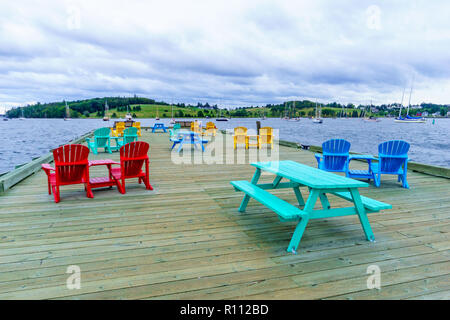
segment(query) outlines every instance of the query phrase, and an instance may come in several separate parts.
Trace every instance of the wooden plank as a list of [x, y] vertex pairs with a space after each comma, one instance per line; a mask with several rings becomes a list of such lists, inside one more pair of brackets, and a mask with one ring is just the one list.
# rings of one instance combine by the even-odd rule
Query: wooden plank
[[[448, 179], [408, 172], [411, 190], [402, 189], [394, 177], [384, 176], [381, 188], [360, 188], [362, 195], [392, 204], [393, 209], [368, 216], [378, 242], [370, 243], [365, 240], [357, 217], [348, 216], [311, 221], [303, 237], [299, 255], [284, 252], [296, 223], [280, 223], [273, 212], [256, 202], [250, 202], [244, 215], [236, 212], [243, 197], [228, 183], [232, 180], [250, 180], [255, 168], [249, 165], [249, 152], [243, 149], [232, 152], [243, 152], [245, 161], [241, 164], [176, 164], [172, 162], [168, 134], [143, 132], [142, 140], [150, 143], [150, 180], [156, 191], [148, 191], [134, 180], [127, 184], [127, 194], [121, 195], [114, 188], [94, 191], [95, 199], [87, 199], [81, 186], [62, 187], [62, 201], [56, 205], [46, 191], [46, 177], [40, 171], [17, 184], [1, 196], [0, 209], [0, 297], [7, 299], [80, 298], [168, 299], [239, 298], [272, 298], [301, 292], [303, 298], [362, 297], [365, 291], [358, 286], [366, 280], [365, 268], [371, 263], [379, 264], [386, 275], [384, 298], [444, 297], [450, 235], [450, 204]], [[314, 154], [308, 151], [280, 146], [279, 160], [291, 160], [315, 167]], [[68, 276], [65, 272], [68, 265], [80, 265], [82, 272], [82, 290], [67, 290], [65, 283]], [[290, 188], [270, 192], [293, 205], [298, 205], [297, 197]], [[348, 202], [335, 196], [328, 196], [331, 208], [348, 207]], [[90, 155], [90, 160], [109, 158], [118, 161], [118, 153]], [[92, 176], [104, 176], [105, 167], [92, 169]], [[261, 183], [273, 183], [274, 176], [262, 174]], [[364, 168], [365, 164], [355, 162], [355, 169]], [[406, 276], [407, 269], [413, 276]]]

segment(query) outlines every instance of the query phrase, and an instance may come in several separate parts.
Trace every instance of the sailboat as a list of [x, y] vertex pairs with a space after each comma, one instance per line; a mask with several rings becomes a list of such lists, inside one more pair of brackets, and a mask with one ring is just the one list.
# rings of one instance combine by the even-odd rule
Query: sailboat
[[320, 116], [321, 116], [321, 110], [320, 108], [320, 112], [317, 107], [317, 101], [316, 103], [316, 112], [314, 120], [313, 118], [313, 123], [315, 123], [319, 124], [323, 123], [323, 121]]
[[109, 121], [110, 119], [108, 115], [109, 107], [107, 103], [107, 101], [105, 101], [105, 110], [104, 114], [103, 121]]
[[23, 108], [21, 108], [21, 112], [22, 116], [20, 118], [19, 116], [19, 120], [25, 120]]
[[266, 115], [265, 117], [264, 108], [261, 112], [261, 118], [259, 119], [263, 120], [266, 120]]
[[215, 121], [229, 121], [229, 119], [225, 117], [222, 117], [221, 114], [221, 109], [219, 109], [219, 117], [215, 119], [217, 120]]
[[289, 120], [287, 106], [285, 101], [284, 106], [284, 115], [283, 120]]
[[414, 117], [409, 115], [409, 113], [411, 102], [411, 98], [413, 87], [414, 79], [413, 77], [413, 81], [412, 81], [410, 93], [408, 105], [407, 112], [406, 116], [404, 118], [401, 114], [402, 109], [403, 105], [403, 101], [405, 89], [404, 89], [402, 97], [402, 101], [400, 106], [399, 117], [395, 118], [394, 122], [399, 123], [426, 123], [426, 119], [423, 117]]
[[171, 119], [169, 123], [170, 124], [175, 124], [176, 122], [173, 115], [173, 102], [172, 100], [171, 107]]
[[127, 114], [125, 116], [126, 121], [132, 121], [132, 116], [129, 112], [129, 105], [127, 105]]
[[157, 111], [159, 111], [159, 107], [157, 105], [157, 108], [155, 120], [160, 120], [159, 116], [159, 112]]
[[[378, 118], [374, 117], [371, 115], [370, 116], [364, 117], [363, 121], [368, 122], [379, 122], [380, 120]], [[372, 105], [372, 101], [371, 101], [369, 109], [369, 112], [371, 112]]]
[[65, 116], [64, 121], [66, 121], [70, 120], [70, 110], [68, 104], [67, 106], [67, 102], [65, 102]]
[[[288, 120], [291, 121], [300, 121], [300, 118], [296, 117], [292, 117], [290, 116], [293, 115], [295, 116], [295, 101], [293, 101], [293, 105], [290, 109], [289, 116]], [[292, 108], [292, 113], [291, 111]]]

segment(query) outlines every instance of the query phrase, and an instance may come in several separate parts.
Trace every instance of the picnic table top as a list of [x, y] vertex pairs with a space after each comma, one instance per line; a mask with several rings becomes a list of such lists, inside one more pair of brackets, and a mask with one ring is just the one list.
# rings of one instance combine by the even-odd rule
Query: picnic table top
[[288, 160], [283, 161], [261, 162], [252, 163], [251, 165], [262, 170], [270, 172], [300, 184], [317, 189], [327, 189], [350, 188], [368, 187], [369, 186], [366, 182], [359, 181], [342, 176], [315, 168], [296, 162]]

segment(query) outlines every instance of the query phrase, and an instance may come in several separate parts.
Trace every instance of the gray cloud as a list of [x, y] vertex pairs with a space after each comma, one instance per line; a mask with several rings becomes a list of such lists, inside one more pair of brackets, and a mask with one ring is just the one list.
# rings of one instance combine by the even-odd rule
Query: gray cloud
[[11, 105], [39, 101], [43, 102], [111, 95], [138, 95], [183, 102], [207, 101], [235, 106], [278, 102], [288, 99], [317, 99], [323, 101], [378, 103], [398, 101], [405, 86], [409, 86], [413, 75], [417, 78], [412, 102], [430, 101], [449, 104], [450, 80], [449, 55], [450, 25], [447, 14], [450, 7], [449, 1], [357, 1], [270, 1], [197, 1], [193, 3], [182, 1], [85, 1], [25, 1], [0, 3], [0, 105]]

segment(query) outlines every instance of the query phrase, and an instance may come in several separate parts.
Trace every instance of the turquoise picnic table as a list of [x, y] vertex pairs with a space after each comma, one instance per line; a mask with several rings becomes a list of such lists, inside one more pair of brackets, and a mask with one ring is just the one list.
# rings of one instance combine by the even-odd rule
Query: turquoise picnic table
[[[355, 180], [292, 161], [282, 161], [262, 162], [252, 163], [256, 170], [251, 181], [230, 181], [236, 191], [241, 191], [245, 194], [238, 211], [245, 212], [249, 199], [253, 198], [273, 211], [278, 215], [281, 221], [298, 221], [287, 250], [289, 252], [295, 253], [300, 243], [301, 239], [309, 220], [314, 219], [353, 215], [358, 215], [367, 240], [372, 241], [376, 240], [366, 214], [392, 208], [390, 204], [385, 203], [360, 195], [358, 188], [370, 186], [367, 183]], [[277, 197], [266, 190], [283, 188], [292, 188], [298, 201], [298, 207], [291, 204]], [[331, 208], [327, 194], [331, 194], [349, 201], [353, 206], [341, 208]], [[258, 184], [262, 171], [270, 172], [276, 176], [272, 183], [266, 183]], [[300, 188], [309, 188], [309, 195], [305, 202]], [[323, 206], [319, 209], [314, 209], [318, 198]], [[281, 182], [284, 178], [287, 182]]]

